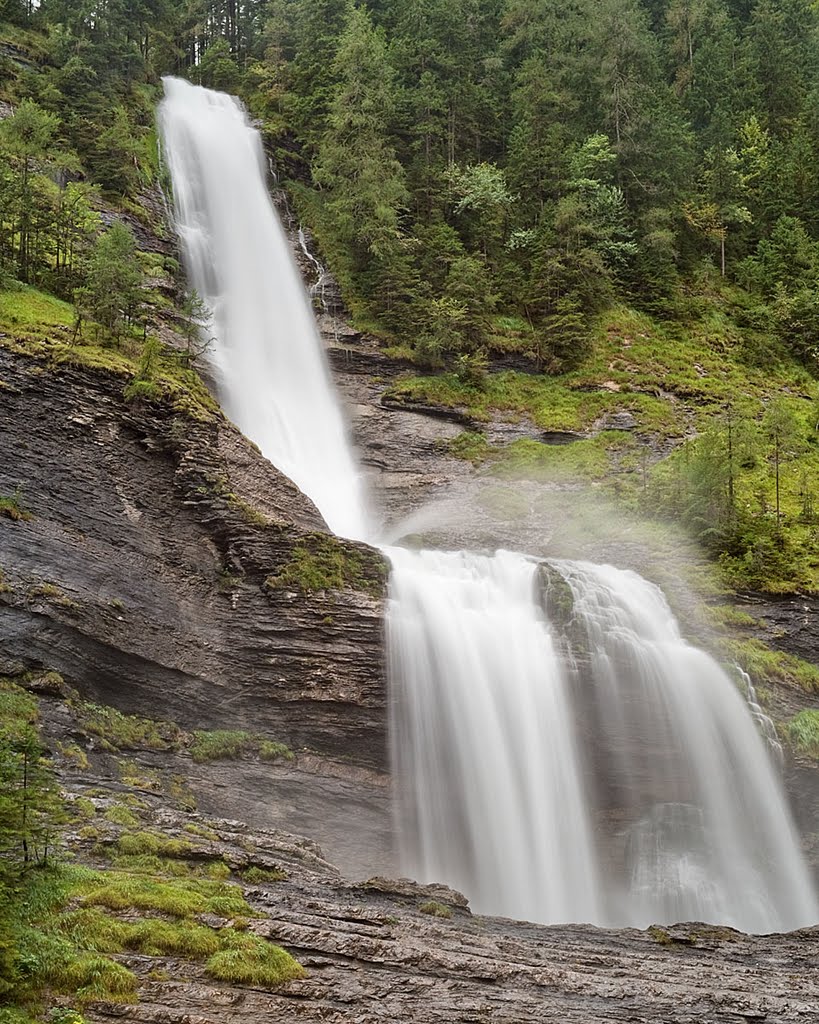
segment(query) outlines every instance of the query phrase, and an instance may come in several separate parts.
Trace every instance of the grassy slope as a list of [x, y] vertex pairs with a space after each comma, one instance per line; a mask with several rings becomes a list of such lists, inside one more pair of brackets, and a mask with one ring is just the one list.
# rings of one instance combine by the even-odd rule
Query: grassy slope
[[[753, 365], [752, 352], [769, 347], [767, 339], [752, 338], [738, 328], [731, 314], [742, 305], [742, 292], [724, 287], [710, 302], [697, 305], [688, 321], [663, 322], [620, 305], [598, 319], [591, 353], [576, 369], [555, 377], [508, 370], [490, 373], [483, 384], [467, 384], [452, 373], [403, 376], [388, 392], [392, 399], [461, 409], [476, 421], [477, 429], [465, 432], [453, 443], [453, 452], [501, 478], [579, 480], [600, 487], [633, 512], [640, 492], [681, 457], [694, 436], [708, 426], [725, 406], [740, 404], [758, 422], [771, 398], [782, 398], [801, 424], [801, 442], [787, 458], [780, 478], [784, 528], [791, 542], [799, 547], [806, 572], [792, 588], [787, 580], [770, 580], [770, 590], [819, 589], [819, 540], [816, 524], [801, 521], [804, 493], [819, 481], [819, 438], [813, 420], [819, 385], [801, 365], [770, 352], [763, 365]], [[572, 431], [591, 435], [569, 445], [549, 445], [533, 440], [518, 440], [500, 450], [491, 447], [481, 433], [481, 423], [494, 417], [516, 420], [527, 419], [543, 431]], [[762, 456], [753, 467], [741, 469], [736, 491], [737, 504], [755, 517], [772, 517], [776, 486], [769, 462]], [[497, 348], [509, 351], [526, 344], [501, 317], [495, 324], [507, 332], [496, 337]], [[629, 431], [605, 429], [616, 413], [630, 413], [636, 425]]]

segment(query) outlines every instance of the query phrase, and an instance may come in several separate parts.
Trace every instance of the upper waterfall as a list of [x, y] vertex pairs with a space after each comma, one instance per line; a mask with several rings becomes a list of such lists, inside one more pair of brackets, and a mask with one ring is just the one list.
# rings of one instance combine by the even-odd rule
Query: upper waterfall
[[173, 183], [175, 220], [190, 282], [213, 312], [215, 341], [211, 355], [224, 411], [279, 469], [292, 479], [314, 502], [334, 533], [362, 540], [368, 533], [362, 482], [350, 446], [307, 295], [267, 189], [266, 170], [261, 142], [238, 99], [173, 78], [164, 78], [165, 98], [158, 110], [164, 155]]

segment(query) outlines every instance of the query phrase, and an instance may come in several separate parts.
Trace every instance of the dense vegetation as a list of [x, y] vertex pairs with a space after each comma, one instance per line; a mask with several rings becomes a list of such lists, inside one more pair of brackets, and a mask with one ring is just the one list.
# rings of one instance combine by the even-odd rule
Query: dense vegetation
[[[607, 481], [634, 511], [680, 518], [722, 563], [729, 584], [782, 590], [819, 587], [819, 543], [813, 491], [817, 468], [816, 362], [819, 343], [819, 12], [809, 0], [401, 0], [139, 0], [79, 5], [61, 0], [4, 0], [0, 96], [16, 108], [0, 127], [0, 270], [7, 284], [22, 281], [72, 302], [73, 335], [120, 348], [130, 340], [135, 371], [129, 398], [154, 398], [159, 349], [134, 350], [164, 301], [150, 283], [179, 269], [171, 261], [139, 252], [123, 220], [150, 219], [141, 196], [160, 176], [153, 116], [160, 75], [170, 72], [241, 95], [266, 132], [299, 213], [311, 225], [341, 285], [354, 321], [417, 365], [420, 375], [399, 385], [398, 395], [459, 406], [471, 413], [526, 415], [543, 427], [593, 431], [612, 408], [633, 412], [637, 428], [627, 439], [607, 431], [570, 456], [521, 447], [509, 453], [505, 473], [569, 472]], [[192, 351], [202, 312], [193, 296], [180, 312]], [[461, 445], [472, 461], [500, 461], [477, 437]], [[696, 434], [671, 460], [652, 470], [658, 456]], [[525, 372], [496, 373], [499, 358]]]

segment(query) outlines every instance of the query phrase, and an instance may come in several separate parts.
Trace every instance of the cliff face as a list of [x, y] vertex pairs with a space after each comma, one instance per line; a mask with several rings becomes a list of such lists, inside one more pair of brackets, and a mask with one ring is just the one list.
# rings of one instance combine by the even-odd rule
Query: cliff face
[[[382, 617], [385, 576], [381, 555], [363, 546], [342, 543], [329, 536], [317, 510], [216, 412], [192, 419], [166, 404], [127, 404], [122, 397], [123, 378], [108, 372], [46, 365], [0, 348], [0, 496], [19, 492], [18, 504], [31, 518], [0, 517], [0, 674], [25, 668], [55, 668], [86, 697], [136, 714], [173, 721], [188, 729], [244, 729], [327, 758], [376, 769], [384, 768], [386, 736]], [[319, 785], [315, 814], [339, 795], [333, 782]], [[252, 819], [264, 824], [275, 810], [257, 807]], [[252, 786], [246, 795], [250, 804], [263, 802]]]

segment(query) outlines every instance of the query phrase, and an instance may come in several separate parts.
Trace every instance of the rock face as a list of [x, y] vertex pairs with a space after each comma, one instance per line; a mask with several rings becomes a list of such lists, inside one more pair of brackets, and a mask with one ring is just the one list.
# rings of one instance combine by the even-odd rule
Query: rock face
[[[270, 990], [213, 981], [200, 963], [177, 956], [118, 954], [139, 979], [138, 1004], [93, 1003], [83, 1011], [88, 1021], [128, 1020], [140, 1024], [208, 1024], [212, 1022], [329, 1022], [442, 1024], [458, 1021], [514, 1023], [556, 1021], [585, 1024], [769, 1021], [779, 1024], [813, 1024], [819, 1002], [819, 927], [782, 936], [750, 937], [727, 928], [696, 924], [614, 931], [579, 925], [546, 927], [471, 914], [464, 896], [444, 887], [376, 877], [359, 883], [346, 880], [327, 859], [327, 849], [285, 827], [252, 827], [239, 820], [241, 808], [226, 821], [178, 808], [147, 779], [135, 784], [123, 776], [145, 773], [152, 757], [164, 773], [181, 772], [200, 799], [227, 782], [226, 798], [240, 793], [252, 767], [248, 760], [194, 765], [184, 748], [170, 761], [166, 752], [125, 751], [141, 768], [117, 772], [123, 755], [103, 752], [84, 731], [69, 701], [41, 694], [41, 713], [45, 738], [57, 750], [62, 784], [72, 798], [82, 797], [86, 806], [82, 822], [69, 827], [68, 842], [80, 861], [107, 868], [122, 830], [108, 810], [126, 804], [139, 818], [139, 828], [181, 842], [191, 871], [207, 863], [224, 862], [258, 917], [246, 923], [254, 932], [289, 950], [307, 970], [307, 977]], [[297, 755], [294, 765], [268, 774], [268, 802], [278, 800], [287, 772], [310, 770]], [[88, 756], [83, 765], [58, 743], [71, 738]], [[249, 882], [248, 868], [277, 872], [277, 880]], [[202, 921], [215, 929], [233, 926], [228, 919]]]
[[[377, 551], [331, 539], [315, 507], [219, 414], [193, 419], [167, 405], [131, 406], [122, 397], [123, 379], [108, 372], [49, 367], [0, 347], [0, 496], [19, 492], [19, 502], [32, 516], [18, 521], [0, 515], [0, 666], [42, 667], [59, 671], [86, 696], [144, 716], [171, 720], [187, 728], [247, 729], [291, 745], [380, 770], [386, 765], [386, 727], [382, 632], [383, 563]], [[300, 556], [317, 550], [319, 569], [327, 552], [355, 570], [338, 588], [304, 592], [299, 584]]]

